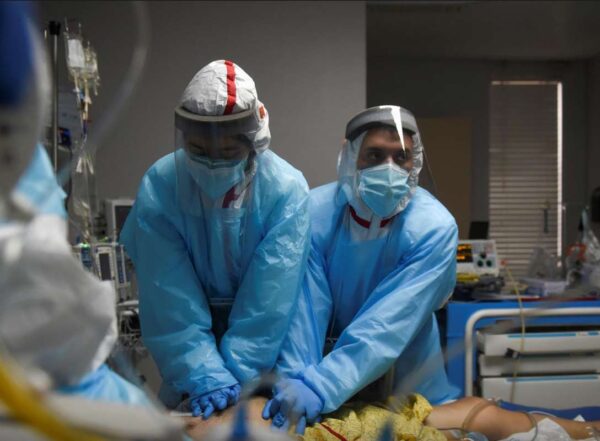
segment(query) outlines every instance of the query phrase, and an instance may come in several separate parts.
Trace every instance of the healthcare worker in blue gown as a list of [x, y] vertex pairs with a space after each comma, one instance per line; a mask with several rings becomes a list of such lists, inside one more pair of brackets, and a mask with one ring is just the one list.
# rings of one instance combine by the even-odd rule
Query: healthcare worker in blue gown
[[460, 391], [449, 383], [445, 372], [438, 329], [434, 312], [444, 304], [454, 288], [457, 229], [454, 218], [431, 194], [418, 186], [418, 178], [423, 162], [423, 148], [414, 116], [408, 110], [395, 106], [381, 106], [368, 109], [355, 116], [347, 125], [346, 140], [339, 158], [338, 181], [312, 190], [309, 207], [312, 235], [310, 257], [298, 308], [278, 362], [278, 372], [288, 377], [275, 386], [273, 399], [265, 406], [263, 418], [274, 418], [273, 425], [286, 427], [297, 422], [299, 432], [318, 418], [319, 414], [332, 412], [364, 388], [391, 370], [397, 389], [403, 392], [419, 392], [435, 405], [458, 397]]
[[159, 397], [170, 407], [180, 404], [207, 418], [216, 410], [222, 410], [238, 401], [241, 386], [273, 368], [289, 325], [291, 313], [296, 304], [309, 247], [308, 188], [302, 174], [270, 150], [270, 135], [267, 110], [259, 100], [252, 77], [231, 61], [218, 60], [210, 63], [199, 71], [184, 90], [180, 105], [175, 108], [175, 152], [162, 157], [145, 173], [134, 205], [121, 234], [121, 240], [135, 265], [139, 289], [142, 337], [158, 367], [163, 380]]
[[[65, 193], [58, 184], [45, 148], [37, 143], [45, 126], [44, 111], [48, 106], [49, 79], [41, 42], [29, 20], [29, 4], [16, 2], [2, 2], [0, 6], [0, 41], [11, 43], [0, 46], [0, 65], [5, 66], [0, 75], [0, 125], [6, 128], [0, 135], [0, 156], [5, 159], [0, 162], [0, 205], [3, 209], [0, 219], [0, 339], [3, 345], [20, 365], [39, 369], [47, 374], [57, 392], [81, 396], [91, 399], [138, 405], [150, 405], [145, 393], [118, 375], [105, 364], [117, 337], [114, 288], [107, 282], [102, 282], [88, 272], [74, 259], [66, 237]], [[20, 252], [14, 253], [16, 243]]]
[[66, 194], [58, 184], [56, 177], [53, 171], [51, 162], [45, 149], [40, 143], [35, 148], [32, 158], [27, 168], [19, 180], [15, 189], [15, 191], [31, 204], [35, 208], [37, 213], [50, 214], [66, 218], [67, 216], [65, 205]]
[[[55, 248], [51, 251], [54, 260], [46, 268], [37, 268], [38, 276], [46, 271], [61, 272], [64, 280], [61, 287], [48, 283], [41, 286], [38, 293], [25, 301], [32, 317], [28, 319], [21, 318], [19, 328], [22, 335], [33, 335], [40, 346], [21, 349], [27, 358], [36, 360], [36, 364], [53, 375], [59, 393], [81, 396], [89, 399], [136, 405], [149, 406], [151, 402], [142, 390], [123, 378], [104, 363], [117, 339], [114, 291], [90, 275], [80, 273], [84, 271], [62, 260], [71, 259], [68, 247], [66, 255], [60, 252], [66, 245], [66, 226], [65, 193], [59, 185], [53, 172], [51, 163], [44, 147], [39, 144], [35, 148], [32, 159], [17, 183], [14, 192], [35, 210], [35, 220], [28, 226], [29, 237], [40, 237], [37, 252], [44, 254], [46, 246]], [[62, 330], [66, 338], [45, 344], [45, 339], [54, 325]], [[48, 309], [44, 314], [45, 327], [37, 323], [34, 311]], [[21, 282], [20, 287], [34, 291], [34, 281], [44, 277], [32, 277], [29, 282]], [[71, 310], [73, 322], [59, 316], [55, 316], [57, 309], [65, 311]], [[84, 323], [82, 319], [87, 313], [92, 316]], [[50, 304], [60, 304], [55, 308], [50, 308]], [[45, 351], [63, 355], [57, 357]], [[99, 297], [109, 301], [98, 302]], [[8, 309], [7, 314], [15, 315]], [[68, 297], [70, 292], [76, 297]], [[100, 322], [95, 330], [95, 322]], [[86, 362], [86, 356], [91, 358]]]
[[[65, 193], [58, 184], [45, 148], [38, 144], [35, 148], [31, 161], [15, 187], [15, 194], [36, 210], [34, 219], [27, 228], [26, 250], [30, 243], [38, 257], [48, 254], [52, 257], [44, 267], [29, 267], [27, 271], [36, 272], [36, 276], [21, 278], [17, 289], [12, 288], [13, 296], [21, 289], [26, 290], [18, 300], [23, 302], [18, 323], [9, 324], [10, 317], [3, 318], [5, 325], [20, 333], [19, 339], [36, 341], [32, 347], [20, 345], [19, 355], [50, 374], [55, 381], [56, 391], [68, 395], [75, 395], [95, 400], [134, 405], [150, 406], [151, 402], [143, 391], [109, 368], [105, 362], [117, 339], [114, 289], [105, 282], [101, 282], [73, 262], [66, 238], [66, 226]], [[61, 281], [44, 281], [44, 275], [52, 279], [51, 273], [60, 274]], [[15, 316], [13, 304], [4, 311], [11, 316]], [[55, 332], [53, 341], [46, 340]], [[35, 289], [37, 283], [42, 285]]]

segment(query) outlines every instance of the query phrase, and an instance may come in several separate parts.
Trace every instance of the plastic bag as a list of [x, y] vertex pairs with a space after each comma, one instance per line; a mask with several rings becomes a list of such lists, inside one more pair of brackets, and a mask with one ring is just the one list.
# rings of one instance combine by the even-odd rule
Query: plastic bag
[[549, 280], [557, 280], [561, 279], [561, 271], [560, 258], [550, 253], [545, 249], [541, 247], [534, 248], [530, 257], [527, 273], [527, 276], [531, 278]]
[[537, 436], [535, 436], [536, 428], [532, 428], [529, 432], [518, 433], [510, 436], [501, 441], [530, 441], [534, 439], [537, 441], [572, 441], [572, 439], [565, 430], [551, 419], [546, 418], [537, 423]]
[[584, 259], [586, 263], [594, 265], [600, 265], [600, 243], [594, 233], [591, 227], [590, 223], [588, 210], [584, 209], [582, 213], [581, 218], [583, 229], [582, 242], [585, 247]]
[[586, 274], [588, 284], [595, 288], [600, 288], [600, 243], [598, 239], [595, 235], [591, 227], [588, 210], [587, 209], [582, 212], [582, 221], [583, 229], [582, 242], [585, 247], [584, 260], [584, 271]]

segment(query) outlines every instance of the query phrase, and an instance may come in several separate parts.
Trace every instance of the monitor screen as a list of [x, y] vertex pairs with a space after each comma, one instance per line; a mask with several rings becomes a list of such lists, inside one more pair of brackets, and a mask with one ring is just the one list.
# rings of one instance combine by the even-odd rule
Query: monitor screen
[[128, 215], [131, 210], [132, 206], [130, 205], [117, 205], [114, 207], [115, 213], [115, 220], [116, 236], [119, 236]]
[[100, 272], [101, 280], [112, 280], [112, 277], [110, 263], [110, 253], [99, 253], [98, 257], [100, 268]]
[[457, 263], [472, 263], [473, 261], [473, 254], [472, 245], [470, 244], [459, 244], [457, 250]]

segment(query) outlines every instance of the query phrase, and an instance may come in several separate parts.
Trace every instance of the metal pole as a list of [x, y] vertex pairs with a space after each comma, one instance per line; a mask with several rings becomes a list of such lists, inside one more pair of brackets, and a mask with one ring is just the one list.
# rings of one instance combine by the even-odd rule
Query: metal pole
[[53, 163], [55, 174], [58, 170], [58, 139], [59, 135], [58, 130], [58, 42], [60, 30], [60, 22], [54, 21], [49, 21], [49, 32], [52, 37], [52, 53], [53, 75], [53, 85], [52, 104], [53, 108], [52, 113], [52, 145]]

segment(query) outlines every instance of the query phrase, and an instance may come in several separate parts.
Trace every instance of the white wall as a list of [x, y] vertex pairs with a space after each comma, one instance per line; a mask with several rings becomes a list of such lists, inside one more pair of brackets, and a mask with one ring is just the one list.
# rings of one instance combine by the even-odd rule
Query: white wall
[[[152, 40], [147, 67], [138, 89], [120, 122], [103, 144], [98, 156], [98, 185], [100, 197], [133, 196], [144, 172], [157, 159], [173, 149], [173, 110], [183, 89], [197, 70], [212, 60], [226, 58], [235, 61], [255, 79], [260, 97], [271, 113], [272, 149], [305, 173], [311, 187], [335, 179], [335, 162], [347, 120], [366, 105], [366, 89], [365, 6], [363, 2], [222, 2], [148, 2], [152, 28]], [[40, 3], [40, 26], [51, 19], [61, 20], [66, 16], [78, 18], [82, 23], [85, 34], [97, 49], [102, 83], [100, 95], [92, 107], [92, 118], [102, 118], [129, 61], [134, 34], [130, 5], [118, 2], [48, 2]], [[62, 84], [67, 80], [62, 70]]]
[[[558, 80], [563, 82], [563, 143], [564, 155], [563, 178], [563, 199], [568, 204], [567, 217], [567, 241], [572, 242], [576, 237], [579, 212], [587, 201], [588, 177], [588, 167], [586, 163], [589, 152], [588, 135], [590, 128], [598, 125], [598, 119], [588, 125], [587, 112], [587, 75], [585, 62], [496, 62], [492, 61], [407, 59], [403, 57], [383, 58], [370, 56], [368, 60], [368, 106], [383, 104], [399, 104], [413, 111], [416, 117], [470, 117], [472, 124], [471, 220], [488, 220], [489, 142], [489, 88], [491, 79], [537, 79]], [[596, 151], [594, 158], [600, 157], [600, 151]], [[598, 165], [594, 174], [598, 177]]]

